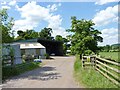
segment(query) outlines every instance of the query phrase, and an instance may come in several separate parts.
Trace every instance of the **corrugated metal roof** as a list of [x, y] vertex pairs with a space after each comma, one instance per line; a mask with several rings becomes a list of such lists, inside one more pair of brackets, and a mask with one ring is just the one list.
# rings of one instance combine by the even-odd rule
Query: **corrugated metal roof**
[[24, 49], [33, 48], [46, 48], [44, 46], [39, 43], [20, 43], [20, 49]]
[[15, 44], [19, 44], [20, 45], [20, 49], [29, 49], [32, 48], [30, 49], [35, 48], [46, 48], [44, 46], [39, 43], [33, 42], [31, 42], [27, 43], [29, 42], [23, 43], [25, 42], [21, 42], [17, 43], [13, 43], [13, 46]]

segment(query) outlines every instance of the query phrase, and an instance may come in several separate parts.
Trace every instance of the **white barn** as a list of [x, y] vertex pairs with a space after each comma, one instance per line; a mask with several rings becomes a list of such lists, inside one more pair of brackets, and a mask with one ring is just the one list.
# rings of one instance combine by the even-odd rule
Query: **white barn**
[[[36, 57], [34, 58], [39, 58], [43, 59], [47, 57], [45, 56], [46, 52], [46, 47], [45, 47], [36, 41], [38, 39], [32, 39], [32, 41], [30, 40], [14, 42], [9, 44], [3, 44], [3, 46], [11, 46], [9, 47], [13, 48], [14, 52], [14, 64], [18, 64], [22, 63], [22, 56], [24, 55], [28, 56], [26, 55], [31, 55]], [[2, 54], [3, 56], [8, 55], [9, 55], [10, 50], [8, 49], [10, 48], [2, 48]]]
[[41, 58], [45, 58], [46, 50], [46, 48], [42, 45], [40, 43], [34, 42], [28, 42], [26, 43], [19, 43], [20, 45], [21, 55], [29, 55], [40, 56]]

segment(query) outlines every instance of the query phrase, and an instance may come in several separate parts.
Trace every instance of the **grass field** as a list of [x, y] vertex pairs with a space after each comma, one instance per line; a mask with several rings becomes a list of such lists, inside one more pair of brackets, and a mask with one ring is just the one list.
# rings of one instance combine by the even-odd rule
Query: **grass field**
[[120, 53], [118, 52], [102, 52], [98, 53], [101, 54], [99, 55], [105, 58], [111, 58], [113, 60], [120, 62], [120, 59], [118, 54]]
[[75, 70], [74, 74], [76, 81], [81, 85], [82, 85], [87, 88], [117, 88], [119, 87], [115, 85], [106, 78], [93, 68], [89, 69], [91, 68], [87, 69], [82, 68], [82, 64], [81, 61], [77, 55], [76, 57], [76, 61], [74, 65], [74, 72]]

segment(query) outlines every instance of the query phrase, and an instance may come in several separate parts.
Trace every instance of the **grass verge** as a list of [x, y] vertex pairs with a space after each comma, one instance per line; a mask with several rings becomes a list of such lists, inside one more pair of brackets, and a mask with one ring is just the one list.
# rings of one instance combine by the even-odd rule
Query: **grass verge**
[[82, 65], [81, 60], [80, 61], [78, 54], [76, 57], [76, 60], [74, 64], [74, 74], [75, 78], [78, 83], [83, 85], [85, 88], [117, 88], [119, 87], [115, 85], [102, 75], [93, 68], [85, 68], [87, 69], [83, 68], [82, 69]]
[[27, 63], [24, 63], [13, 66], [7, 66], [2, 68], [2, 78], [3, 82], [4, 80], [13, 76], [15, 76], [25, 72], [28, 71], [32, 70], [41, 66], [41, 63], [37, 62], [31, 62]]

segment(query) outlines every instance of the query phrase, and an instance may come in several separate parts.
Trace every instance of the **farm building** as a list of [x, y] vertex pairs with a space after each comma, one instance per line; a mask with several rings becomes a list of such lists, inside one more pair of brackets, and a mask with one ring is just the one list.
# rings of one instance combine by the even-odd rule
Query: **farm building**
[[50, 55], [54, 54], [56, 56], [63, 56], [64, 55], [63, 48], [63, 43], [59, 41], [51, 40], [46, 40], [38, 38], [37, 42], [40, 43], [46, 47], [46, 52]]
[[41, 58], [45, 58], [46, 50], [46, 48], [42, 45], [41, 44], [36, 42], [31, 42], [33, 43], [19, 43], [20, 45], [21, 54], [24, 55], [32, 55], [39, 58], [39, 55]]
[[[43, 58], [41, 59], [46, 58], [45, 56], [46, 52], [46, 48], [42, 45], [40, 43], [34, 42], [21, 42], [19, 43], [15, 42], [13, 43], [7, 44], [3, 44], [2, 53], [3, 58], [5, 63], [8, 63], [8, 61], [11, 65], [11, 63], [16, 64], [21, 64], [22, 62], [23, 56], [27, 59], [28, 59]], [[11, 54], [14, 58], [14, 61], [13, 59], [14, 62], [10, 62], [12, 61], [11, 58]]]
[[40, 58], [38, 57], [43, 58], [45, 58], [46, 50], [46, 48], [42, 45], [40, 43], [34, 42], [15, 42], [12, 44], [19, 44], [20, 46], [21, 56], [25, 55], [28, 56], [30, 55], [31, 57], [31, 55], [35, 58]]
[[46, 48], [46, 53], [50, 55], [53, 54], [55, 54], [57, 56], [63, 56], [64, 55], [63, 48], [63, 43], [59, 41], [51, 40], [47, 40], [39, 38], [35, 38], [35, 39], [21, 40], [16, 41], [15, 43], [40, 43], [42, 45]]

